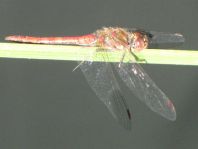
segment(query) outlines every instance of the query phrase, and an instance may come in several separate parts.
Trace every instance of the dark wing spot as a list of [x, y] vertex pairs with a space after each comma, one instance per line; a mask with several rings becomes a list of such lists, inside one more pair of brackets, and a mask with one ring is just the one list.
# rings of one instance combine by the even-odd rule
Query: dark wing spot
[[131, 120], [131, 114], [129, 109], [127, 109], [128, 118]]

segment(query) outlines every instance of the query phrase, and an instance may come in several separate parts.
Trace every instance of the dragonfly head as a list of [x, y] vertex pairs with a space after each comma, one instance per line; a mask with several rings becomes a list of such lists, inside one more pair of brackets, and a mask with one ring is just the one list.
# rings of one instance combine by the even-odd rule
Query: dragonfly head
[[148, 35], [144, 32], [138, 31], [134, 31], [136, 32], [132, 32], [131, 41], [131, 48], [136, 51], [140, 51], [147, 48], [149, 43]]

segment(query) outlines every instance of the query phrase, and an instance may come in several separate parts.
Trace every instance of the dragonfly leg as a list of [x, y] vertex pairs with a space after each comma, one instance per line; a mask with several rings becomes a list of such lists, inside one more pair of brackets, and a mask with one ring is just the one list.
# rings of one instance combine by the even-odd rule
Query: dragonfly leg
[[147, 63], [146, 59], [139, 58], [134, 52], [130, 50], [130, 52], [133, 56], [135, 58], [136, 62], [142, 62]]
[[120, 68], [122, 63], [123, 63], [124, 58], [126, 53], [126, 51], [124, 51], [122, 55], [121, 59], [118, 66]]

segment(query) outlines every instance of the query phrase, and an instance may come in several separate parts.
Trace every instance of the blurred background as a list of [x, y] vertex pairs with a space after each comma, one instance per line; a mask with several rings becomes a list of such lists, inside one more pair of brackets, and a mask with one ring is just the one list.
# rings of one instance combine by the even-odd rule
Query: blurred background
[[[145, 64], [143, 67], [160, 88], [171, 98], [175, 105], [177, 112], [177, 120], [173, 122], [167, 120], [152, 112], [134, 96], [121, 81], [120, 85], [123, 89], [132, 112], [132, 131], [128, 132], [118, 125], [104, 105], [99, 100], [88, 85], [81, 71], [78, 69], [72, 73], [73, 68], [77, 66], [76, 62], [62, 61], [42, 60], [6, 59], [0, 58], [0, 149], [52, 149], [56, 148], [61, 149], [69, 148], [120, 149], [165, 149], [169, 148], [180, 149], [193, 149], [198, 148], [198, 110], [197, 106], [198, 102], [198, 67], [194, 66], [154, 65]], [[44, 36], [80, 35], [92, 32], [104, 26], [116, 26], [130, 28], [138, 27], [148, 30], [153, 30], [167, 32], [178, 32], [183, 34], [186, 39], [186, 43], [179, 48], [186, 49], [198, 50], [198, 1], [194, 0], [169, 0], [165, 1], [153, 0], [116, 0], [86, 0], [82, 1], [74, 0], [0, 0], [0, 41], [3, 42], [6, 35], [14, 34]]]

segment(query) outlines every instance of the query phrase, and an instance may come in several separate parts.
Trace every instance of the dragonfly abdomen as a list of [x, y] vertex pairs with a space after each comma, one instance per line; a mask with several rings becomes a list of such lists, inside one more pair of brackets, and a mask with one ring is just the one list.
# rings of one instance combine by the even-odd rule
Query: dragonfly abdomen
[[8, 36], [5, 38], [5, 40], [10, 41], [19, 42], [32, 43], [49, 44], [65, 44], [78, 45], [91, 46], [95, 45], [96, 41], [97, 40], [95, 35], [93, 34], [87, 34], [89, 35], [77, 36], [73, 36], [57, 37], [42, 37], [26, 36], [22, 36], [18, 35]]

